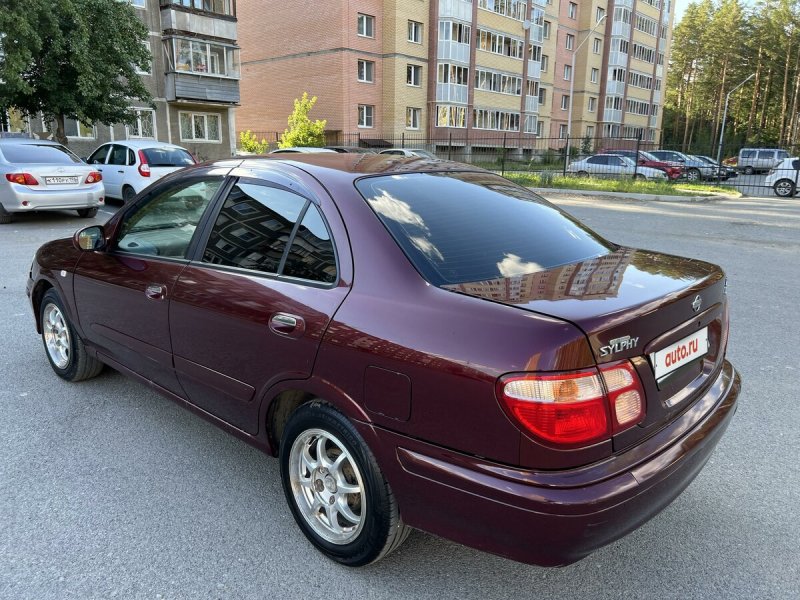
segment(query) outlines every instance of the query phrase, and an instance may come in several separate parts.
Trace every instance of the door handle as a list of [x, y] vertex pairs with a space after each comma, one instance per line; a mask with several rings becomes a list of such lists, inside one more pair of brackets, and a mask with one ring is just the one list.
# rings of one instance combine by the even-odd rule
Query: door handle
[[119, 170], [116, 172], [123, 174], [124, 174], [124, 171], [123, 170]]
[[145, 294], [147, 298], [155, 300], [161, 300], [165, 298], [166, 292], [166, 287], [162, 285], [158, 284], [148, 284], [145, 290]]
[[286, 313], [278, 313], [273, 314], [269, 322], [269, 326], [272, 331], [277, 334], [293, 337], [299, 337], [304, 333], [305, 327], [305, 322], [301, 317]]

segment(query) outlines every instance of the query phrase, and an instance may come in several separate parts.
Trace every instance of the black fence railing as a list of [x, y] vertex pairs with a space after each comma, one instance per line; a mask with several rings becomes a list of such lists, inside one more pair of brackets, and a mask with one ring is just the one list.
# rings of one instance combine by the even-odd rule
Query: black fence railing
[[[734, 188], [749, 196], [775, 195], [792, 197], [800, 187], [800, 161], [783, 164], [786, 158], [798, 156], [798, 148], [786, 147], [751, 149], [710, 147], [697, 154], [688, 154], [673, 146], [662, 146], [637, 138], [626, 137], [578, 138], [529, 138], [518, 133], [494, 134], [472, 130], [469, 134], [455, 131], [444, 136], [429, 138], [422, 134], [383, 135], [372, 132], [326, 132], [326, 146], [346, 151], [382, 151], [397, 149], [426, 151], [440, 158], [471, 164], [502, 173], [529, 173], [548, 177], [565, 176], [648, 180], [677, 183], [692, 182]], [[277, 148], [281, 132], [252, 131], [256, 138], [267, 142], [270, 150]], [[718, 152], [723, 160], [717, 163]], [[745, 157], [740, 165], [739, 156]]]

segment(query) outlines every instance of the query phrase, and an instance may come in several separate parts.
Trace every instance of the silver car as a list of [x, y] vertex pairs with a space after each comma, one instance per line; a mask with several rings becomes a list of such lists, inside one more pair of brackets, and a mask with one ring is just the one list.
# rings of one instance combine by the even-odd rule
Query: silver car
[[668, 177], [664, 172], [658, 169], [638, 165], [630, 157], [613, 154], [598, 154], [584, 159], [572, 162], [567, 169], [567, 172], [583, 176], [611, 177], [616, 178], [622, 176], [631, 176], [637, 179], [664, 180]]
[[13, 213], [49, 210], [77, 210], [79, 217], [91, 218], [96, 215], [99, 206], [104, 204], [104, 188], [101, 175], [96, 169], [85, 163], [63, 145], [50, 141], [18, 138], [0, 139], [0, 224], [12, 222]]

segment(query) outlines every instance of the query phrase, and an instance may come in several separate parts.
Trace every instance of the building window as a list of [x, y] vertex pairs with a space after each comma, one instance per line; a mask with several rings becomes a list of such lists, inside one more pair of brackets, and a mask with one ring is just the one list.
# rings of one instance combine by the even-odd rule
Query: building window
[[519, 131], [520, 119], [519, 113], [489, 109], [475, 109], [473, 112], [473, 125], [475, 129], [479, 129], [509, 131]]
[[358, 82], [366, 82], [370, 83], [374, 82], [374, 73], [375, 63], [372, 61], [362, 60], [358, 60]]
[[372, 128], [374, 125], [374, 105], [358, 105], [358, 127], [365, 128]]
[[543, 54], [541, 57], [541, 72], [546, 72], [548, 71], [549, 63], [549, 56]]
[[423, 29], [423, 24], [409, 19], [408, 24], [408, 40], [409, 42], [421, 44], [422, 43]]
[[563, 139], [567, 137], [567, 125], [565, 124], [560, 124], [559, 127], [559, 138]]
[[408, 64], [407, 67], [407, 85], [412, 86], [419, 87], [421, 84], [421, 77], [422, 67], [418, 65], [412, 65]]
[[601, 19], [605, 16], [606, 12], [604, 8], [598, 7], [597, 6], [596, 13], [596, 22], [600, 22]]
[[599, 38], [594, 38], [593, 43], [593, 53], [595, 54], [599, 54], [601, 53], [602, 45], [602, 40]]
[[595, 129], [595, 127], [590, 125], [586, 127], [586, 137], [590, 138], [590, 139], [594, 137]]
[[[146, 70], [141, 70], [138, 66], [134, 65], [134, 69], [138, 75], [152, 75], [152, 63], [148, 62]], [[148, 51], [151, 51], [151, 45], [149, 40], [147, 40], [142, 43]]]
[[234, 78], [239, 78], [239, 48], [218, 44], [179, 38], [169, 40], [174, 47], [175, 70], [182, 72], [189, 72], [202, 75], [210, 75]]
[[593, 83], [598, 83], [599, 77], [599, 69], [597, 68], [592, 68], [590, 74], [590, 81]]
[[549, 39], [551, 34], [551, 27], [552, 25], [550, 21], [544, 20], [543, 23], [543, 38], [545, 39]]
[[540, 88], [538, 94], [538, 102], [541, 108], [545, 104], [547, 96], [547, 90], [544, 88]]
[[595, 112], [597, 103], [597, 98], [595, 97], [589, 97], [588, 100], [588, 111], [591, 112]]
[[420, 128], [421, 116], [421, 108], [406, 107], [406, 129], [417, 130]]
[[522, 59], [524, 48], [524, 40], [507, 35], [480, 29], [478, 32], [478, 49], [484, 51], [519, 59]]
[[569, 107], [570, 100], [570, 96], [566, 94], [563, 94], [561, 100], [561, 109], [566, 111]]
[[212, 113], [201, 113], [179, 112], [180, 136], [182, 141], [207, 142], [221, 142], [221, 130], [220, 115]]
[[129, 0], [132, 5], [137, 8], [145, 9], [147, 0]]
[[357, 18], [357, 33], [359, 36], [373, 38], [374, 36], [374, 16], [358, 13]]
[[127, 137], [130, 139], [155, 139], [155, 111], [151, 109], [134, 109], [136, 119], [134, 123], [127, 126]]
[[437, 119], [436, 123], [437, 127], [466, 128], [466, 107], [462, 106], [446, 105], [437, 105]]
[[566, 34], [565, 39], [565, 48], [571, 51], [574, 47], [575, 36], [572, 34]]
[[95, 139], [96, 136], [94, 127], [85, 124], [75, 119], [69, 118], [64, 118], [64, 128], [65, 134], [68, 138], [83, 139]]
[[507, 74], [498, 72], [481, 69], [477, 69], [475, 75], [475, 89], [501, 93], [519, 96], [522, 90], [522, 78], [516, 75]]
[[544, 132], [544, 121], [538, 120], [536, 124], [536, 136], [538, 137], [542, 137]]
[[578, 18], [577, 17], [577, 4], [573, 2], [569, 2], [568, 9], [568, 14], [569, 18], [574, 19]]
[[572, 69], [571, 65], [564, 65], [564, 80], [570, 80], [572, 76]]

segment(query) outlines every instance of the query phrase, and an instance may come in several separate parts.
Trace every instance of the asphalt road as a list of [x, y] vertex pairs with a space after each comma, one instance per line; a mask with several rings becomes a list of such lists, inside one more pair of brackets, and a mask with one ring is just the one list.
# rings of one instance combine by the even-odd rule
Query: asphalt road
[[81, 385], [64, 383], [50, 371], [25, 298], [25, 283], [33, 251], [44, 241], [69, 234], [88, 222], [66, 213], [25, 216], [0, 228], [0, 408], [0, 599], [137, 598], [293, 598], [444, 599], [569, 598], [797, 598], [800, 587], [800, 460], [800, 420], [797, 298], [800, 291], [800, 202], [775, 199], [693, 203], [664, 203], [559, 197], [556, 202], [616, 242], [701, 258], [722, 264], [729, 275], [732, 320], [729, 356], [744, 378], [740, 409], [708, 465], [681, 497], [641, 529], [570, 567], [554, 570], [521, 565], [414, 531], [402, 549], [378, 564], [355, 571], [330, 563], [310, 547], [292, 521], [281, 492], [277, 462], [112, 370]]

